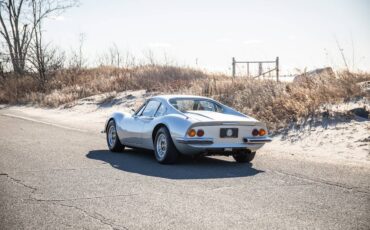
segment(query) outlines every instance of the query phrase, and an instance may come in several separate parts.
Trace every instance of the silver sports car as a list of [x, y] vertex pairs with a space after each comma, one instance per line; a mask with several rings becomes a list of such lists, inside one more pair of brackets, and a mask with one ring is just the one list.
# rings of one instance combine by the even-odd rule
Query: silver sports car
[[132, 114], [128, 114], [119, 112], [114, 113], [106, 120], [105, 129], [108, 146], [111, 151], [121, 151], [126, 147], [140, 148], [154, 150], [155, 156], [158, 162], [163, 163], [171, 163], [175, 162], [179, 154], [196, 155], [220, 155], [233, 156], [237, 162], [249, 162], [254, 158], [256, 151], [266, 143], [272, 141], [268, 136], [266, 125], [253, 118], [243, 114], [210, 98], [195, 96], [173, 95], [162, 95], [153, 97], [149, 99], [136, 111]]

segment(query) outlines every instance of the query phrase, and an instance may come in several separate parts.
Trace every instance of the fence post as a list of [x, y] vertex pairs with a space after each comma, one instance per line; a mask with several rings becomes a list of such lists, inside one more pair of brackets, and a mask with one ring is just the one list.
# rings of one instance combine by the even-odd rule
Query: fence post
[[232, 57], [232, 77], [235, 77], [235, 68], [236, 62], [234, 57]]
[[249, 66], [249, 62], [247, 62], [247, 76], [250, 77]]
[[276, 57], [276, 72], [277, 82], [279, 82], [279, 57]]
[[258, 76], [261, 76], [263, 72], [262, 62], [258, 62], [259, 66], [258, 72]]

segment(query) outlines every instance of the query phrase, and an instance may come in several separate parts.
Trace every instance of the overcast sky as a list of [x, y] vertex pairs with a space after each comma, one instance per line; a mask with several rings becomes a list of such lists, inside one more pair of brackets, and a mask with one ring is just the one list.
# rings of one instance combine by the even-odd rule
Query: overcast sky
[[130, 52], [139, 59], [144, 58], [149, 49], [159, 61], [163, 61], [165, 57], [178, 65], [198, 67], [213, 72], [230, 72], [232, 56], [239, 60], [273, 60], [279, 55], [283, 73], [294, 73], [295, 68], [308, 70], [325, 66], [332, 66], [336, 68], [344, 68], [344, 63], [336, 42], [336, 38], [342, 48], [350, 69], [370, 70], [370, 0], [316, 0], [302, 1], [296, 0], [276, 1], [248, 0], [139, 0], [81, 0], [80, 6], [69, 10], [62, 15], [45, 23], [46, 39], [68, 50], [77, 48], [79, 34], [85, 34], [85, 52], [90, 65], [94, 65], [97, 55], [105, 51], [114, 43], [124, 52]]

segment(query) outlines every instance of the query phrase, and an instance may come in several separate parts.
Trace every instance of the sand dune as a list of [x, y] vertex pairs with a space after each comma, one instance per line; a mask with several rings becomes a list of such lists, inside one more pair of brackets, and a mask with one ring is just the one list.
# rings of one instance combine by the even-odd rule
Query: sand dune
[[[367, 100], [361, 100], [356, 102], [344, 103], [333, 105], [326, 105], [323, 109], [329, 116], [308, 120], [299, 126], [295, 125], [274, 136], [273, 142], [264, 146], [259, 154], [271, 154], [280, 157], [285, 157], [333, 163], [338, 164], [352, 164], [370, 167], [370, 120], [354, 115], [350, 111], [355, 108], [361, 108], [370, 106]], [[101, 135], [100, 132], [103, 128], [106, 119], [113, 111], [122, 111], [130, 113], [131, 109], [137, 108], [146, 98], [154, 95], [154, 93], [148, 93], [144, 90], [128, 91], [118, 93], [110, 93], [97, 95], [79, 100], [62, 106], [56, 109], [37, 108], [29, 106], [2, 106], [0, 113], [7, 116], [16, 116], [52, 124], [64, 126], [68, 128], [76, 129]]]

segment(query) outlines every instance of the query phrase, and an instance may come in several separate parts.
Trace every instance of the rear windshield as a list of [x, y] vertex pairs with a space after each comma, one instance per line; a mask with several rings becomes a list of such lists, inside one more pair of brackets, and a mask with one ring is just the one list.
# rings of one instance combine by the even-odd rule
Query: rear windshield
[[177, 98], [179, 99], [170, 99], [170, 101], [171, 105], [181, 112], [196, 111], [209, 111], [222, 113], [223, 111], [222, 107], [216, 103], [212, 101], [205, 99], [191, 99], [187, 98], [185, 99]]

